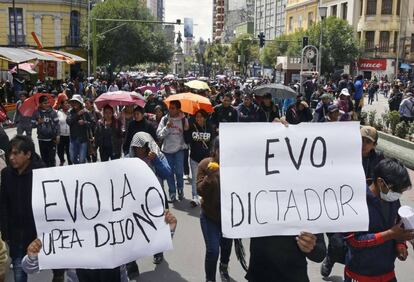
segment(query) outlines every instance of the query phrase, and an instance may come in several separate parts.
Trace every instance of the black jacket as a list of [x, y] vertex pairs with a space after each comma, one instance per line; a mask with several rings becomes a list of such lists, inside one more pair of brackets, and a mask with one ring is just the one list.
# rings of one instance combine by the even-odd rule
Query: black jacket
[[[70, 127], [70, 138], [73, 139], [79, 140], [81, 142], [87, 142], [88, 140], [89, 135], [92, 135], [94, 126], [92, 118], [89, 112], [85, 112], [83, 115], [79, 116], [75, 110], [71, 109], [69, 112], [67, 119], [67, 123]], [[86, 123], [83, 125], [79, 125], [79, 120], [84, 120]]]
[[250, 245], [250, 263], [246, 278], [249, 282], [261, 282], [265, 281], [280, 282], [309, 282], [307, 271], [307, 258], [315, 262], [322, 262], [326, 254], [326, 247], [323, 234], [318, 234], [315, 248], [308, 254], [303, 253], [299, 248], [296, 241], [295, 236], [277, 236], [252, 238]]
[[[113, 154], [119, 156], [121, 156], [122, 141], [122, 125], [120, 120], [114, 118], [112, 123], [110, 127], [111, 137], [111, 142], [109, 142], [113, 145], [111, 146]], [[101, 150], [105, 150], [105, 142], [104, 137], [105, 139], [105, 135], [104, 133], [106, 129], [105, 127], [105, 123], [103, 120], [99, 120], [96, 127], [95, 134], [95, 145]]]
[[123, 150], [125, 154], [128, 154], [130, 148], [130, 144], [134, 135], [138, 132], [145, 132], [149, 134], [153, 137], [156, 142], [157, 138], [156, 131], [153, 126], [149, 121], [144, 118], [144, 119], [138, 122], [134, 120], [131, 121], [128, 126], [125, 139], [123, 146]]
[[254, 104], [253, 103], [248, 107], [243, 104], [240, 104], [237, 109], [238, 112], [239, 122], [259, 122], [262, 115], [262, 110]]
[[299, 111], [294, 103], [288, 107], [288, 108], [286, 112], [286, 121], [290, 124], [298, 124], [302, 122], [308, 122], [312, 121], [313, 118], [311, 110], [309, 108], [305, 108], [303, 111]]
[[3, 239], [9, 242], [12, 251], [11, 256], [14, 257], [13, 250], [21, 245], [25, 250], [28, 246], [37, 236], [34, 218], [32, 208], [32, 184], [33, 170], [36, 169], [45, 167], [45, 166], [37, 155], [35, 155], [32, 161], [25, 171], [20, 175], [18, 175], [17, 170], [9, 166], [3, 169], [1, 173], [0, 206], [0, 226]]
[[220, 123], [223, 122], [237, 122], [238, 120], [238, 114], [236, 110], [231, 106], [227, 107], [222, 106], [224, 105], [219, 105], [214, 107], [214, 111], [212, 115], [211, 120], [212, 125], [216, 128], [218, 128]]
[[[58, 115], [57, 117], [57, 112], [50, 107], [49, 109], [45, 110], [37, 110], [33, 113], [32, 118], [32, 123], [34, 127], [37, 127], [38, 140], [43, 140], [48, 141], [56, 139], [59, 134], [60, 129]], [[42, 123], [38, 123], [38, 118], [41, 118], [45, 121]]]
[[278, 106], [273, 103], [268, 107], [263, 104], [260, 107], [261, 111], [259, 112], [260, 114], [259, 122], [273, 122], [275, 118], [280, 118]]
[[374, 170], [376, 166], [380, 161], [384, 159], [384, 155], [380, 152], [374, 149], [370, 151], [369, 155], [366, 157], [362, 157], [362, 161], [365, 174], [367, 180], [367, 184], [371, 184], [374, 178]]

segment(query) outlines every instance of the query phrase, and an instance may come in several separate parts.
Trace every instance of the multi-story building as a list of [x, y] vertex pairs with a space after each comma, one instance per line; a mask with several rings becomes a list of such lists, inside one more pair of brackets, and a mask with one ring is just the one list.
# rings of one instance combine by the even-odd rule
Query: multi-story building
[[254, 26], [255, 34], [258, 34], [263, 31], [267, 40], [272, 40], [286, 32], [285, 25], [286, 8], [287, 0], [255, 0], [254, 19]]
[[221, 41], [224, 29], [225, 8], [225, 0], [213, 0], [213, 22], [212, 20], [213, 26], [213, 40], [217, 42]]
[[147, 7], [150, 11], [153, 17], [157, 19], [159, 21], [163, 21], [164, 19], [164, 0], [146, 0], [146, 3]]
[[253, 24], [254, 18], [254, 0], [225, 0], [224, 23], [224, 27], [222, 39], [222, 43], [229, 43], [236, 35], [236, 27], [243, 25], [248, 25]]
[[300, 29], [304, 29], [305, 30], [309, 27], [316, 21], [318, 20], [318, 0], [288, 0], [286, 8], [286, 33], [292, 33]]
[[12, 47], [16, 45], [19, 46], [37, 46], [30, 32], [35, 32], [38, 37], [46, 48], [55, 48], [78, 47], [81, 39], [80, 32], [82, 25], [87, 25], [87, 0], [15, 0], [15, 13], [12, 7], [12, 1], [8, 0], [0, 0], [0, 45]]

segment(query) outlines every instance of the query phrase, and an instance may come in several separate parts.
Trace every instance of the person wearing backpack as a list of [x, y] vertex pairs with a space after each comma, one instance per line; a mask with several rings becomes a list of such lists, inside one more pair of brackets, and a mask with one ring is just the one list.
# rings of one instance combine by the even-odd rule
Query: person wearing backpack
[[402, 101], [400, 105], [399, 110], [401, 118], [401, 121], [403, 121], [407, 123], [413, 122], [414, 120], [414, 98], [413, 93], [410, 92], [406, 94], [406, 98], [403, 100]]
[[57, 113], [51, 106], [49, 102], [49, 98], [45, 95], [44, 95], [39, 98], [39, 105], [38, 110], [35, 111], [32, 116], [32, 121], [33, 127], [37, 127], [37, 131], [40, 151], [42, 161], [46, 164], [47, 167], [52, 167], [56, 166], [56, 146], [59, 142], [59, 127], [59, 119]]
[[399, 89], [399, 85], [395, 84], [389, 99], [388, 102], [390, 111], [398, 111], [402, 100], [403, 96]]

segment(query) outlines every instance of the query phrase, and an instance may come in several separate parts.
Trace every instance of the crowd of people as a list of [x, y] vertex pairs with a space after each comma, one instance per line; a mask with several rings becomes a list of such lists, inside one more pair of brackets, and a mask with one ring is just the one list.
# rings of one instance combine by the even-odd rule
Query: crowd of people
[[[170, 224], [172, 236], [178, 222], [168, 209], [168, 205], [184, 199], [184, 180], [191, 180], [191, 209], [201, 205], [200, 222], [206, 247], [205, 260], [205, 281], [215, 281], [218, 261], [220, 276], [226, 281], [231, 281], [228, 268], [233, 241], [222, 236], [220, 217], [220, 155], [218, 137], [221, 123], [256, 122], [279, 122], [287, 126], [310, 122], [344, 122], [358, 119], [361, 113], [365, 89], [369, 93], [375, 82], [366, 89], [362, 75], [353, 80], [345, 73], [338, 83], [328, 82], [321, 84], [316, 77], [309, 77], [303, 85], [291, 85], [298, 95], [289, 99], [279, 100], [270, 92], [262, 96], [255, 95], [253, 89], [256, 84], [267, 84], [266, 80], [250, 85], [239, 79], [223, 79], [210, 84], [210, 89], [188, 89], [180, 80], [142, 79], [122, 75], [111, 82], [95, 79], [65, 83], [58, 88], [52, 89], [40, 84], [30, 91], [20, 91], [14, 121], [18, 134], [3, 148], [7, 165], [1, 172], [0, 209], [0, 226], [3, 239], [9, 247], [16, 282], [27, 282], [27, 274], [39, 271], [37, 256], [41, 248], [41, 242], [37, 240], [31, 201], [32, 173], [33, 169], [118, 159], [124, 157], [141, 158], [151, 167], [168, 194], [165, 221]], [[375, 129], [364, 125], [361, 129], [362, 147], [361, 152], [367, 184], [367, 198], [370, 220], [369, 231], [346, 234], [327, 234], [329, 245], [325, 244], [324, 235], [303, 232], [297, 236], [275, 236], [250, 239], [250, 261], [246, 276], [247, 281], [309, 281], [306, 259], [322, 263], [321, 274], [325, 277], [329, 276], [335, 262], [344, 264], [345, 281], [396, 281], [394, 259], [406, 260], [407, 256], [407, 241], [414, 239], [413, 231], [405, 230], [398, 221], [399, 197], [412, 186], [407, 169], [397, 160], [384, 158], [376, 149], [378, 135]], [[88, 269], [68, 270], [66, 276], [74, 281], [118, 282], [138, 274], [138, 267], [135, 262], [109, 270], [92, 270]], [[105, 106], [99, 110], [93, 101], [101, 94], [120, 90], [140, 92], [145, 100], [145, 106]], [[171, 95], [189, 91], [209, 98], [215, 109], [210, 113], [202, 109], [191, 115], [184, 113], [180, 101], [171, 101], [168, 106], [162, 101]], [[404, 121], [413, 122], [413, 99], [410, 82], [392, 81], [386, 94], [391, 99], [401, 95], [398, 107]], [[23, 116], [18, 110], [33, 93], [45, 93], [39, 97], [39, 105], [32, 116]], [[53, 281], [63, 281], [65, 270], [53, 270]], [[32, 137], [32, 128], [36, 128], [40, 157], [36, 152]], [[154, 264], [162, 263], [163, 254], [155, 254]], [[4, 267], [5, 252], [0, 251], [0, 262]], [[158, 90], [139, 90], [143, 86], [149, 86]], [[52, 93], [55, 97], [53, 104], [46, 93]], [[3, 251], [6, 246], [0, 242]], [[382, 88], [389, 82], [383, 82]]]

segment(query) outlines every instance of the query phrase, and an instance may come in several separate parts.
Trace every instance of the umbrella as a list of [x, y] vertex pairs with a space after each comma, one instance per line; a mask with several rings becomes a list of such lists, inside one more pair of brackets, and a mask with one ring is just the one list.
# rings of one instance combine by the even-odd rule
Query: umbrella
[[254, 94], [258, 96], [262, 96], [266, 94], [267, 93], [271, 93], [271, 94], [274, 98], [283, 99], [294, 98], [298, 95], [297, 94], [294, 90], [287, 86], [281, 84], [277, 84], [273, 83], [274, 84], [267, 84], [256, 87], [253, 90]]
[[39, 103], [39, 98], [42, 96], [47, 96], [49, 100], [49, 103], [52, 107], [55, 103], [54, 95], [42, 93], [36, 93], [30, 97], [25, 100], [22, 105], [19, 109], [19, 111], [23, 116], [27, 117], [31, 117], [35, 111], [36, 110], [38, 109]]
[[169, 74], [165, 76], [164, 79], [165, 80], [171, 80], [175, 79], [175, 76], [173, 74]]
[[113, 92], [108, 92], [101, 95], [95, 100], [95, 103], [98, 108], [98, 109], [102, 109], [105, 105], [109, 105], [113, 107], [118, 106], [139, 105], [137, 106], [144, 107], [145, 105], [145, 101], [143, 96], [135, 92], [120, 91], [117, 91]]
[[226, 77], [226, 75], [216, 75], [216, 79], [220, 80], [224, 80]]
[[210, 90], [210, 89], [207, 83], [203, 81], [197, 80], [193, 80], [184, 84], [184, 85], [189, 87], [190, 88], [200, 90]]
[[210, 113], [214, 111], [214, 110], [211, 103], [209, 99], [200, 95], [195, 94], [191, 93], [181, 93], [179, 94], [175, 94], [170, 96], [164, 101], [167, 105], [169, 108], [169, 103], [172, 101], [177, 100], [181, 102], [181, 110], [186, 113], [193, 115], [199, 110], [203, 109], [204, 110]]
[[143, 93], [147, 90], [151, 90], [154, 94], [155, 93], [159, 90], [154, 86], [142, 86], [137, 88], [139, 89], [141, 93]]

